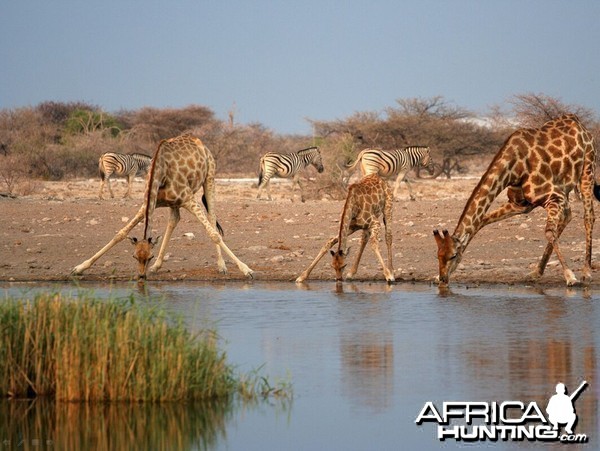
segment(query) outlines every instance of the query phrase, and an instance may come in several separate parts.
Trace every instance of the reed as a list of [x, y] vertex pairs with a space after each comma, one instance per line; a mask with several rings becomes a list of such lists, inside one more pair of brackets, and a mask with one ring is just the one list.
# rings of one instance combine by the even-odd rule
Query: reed
[[215, 332], [208, 330], [196, 335], [191, 334], [181, 321], [169, 316], [163, 311], [128, 300], [75, 299], [57, 294], [43, 294], [31, 300], [9, 299], [0, 304], [0, 390], [3, 395], [16, 398], [21, 397], [49, 396], [62, 401], [173, 401], [207, 399], [240, 395], [247, 398], [263, 395], [279, 394], [265, 379], [257, 375], [236, 375], [232, 367], [227, 364], [225, 352], [219, 351]]

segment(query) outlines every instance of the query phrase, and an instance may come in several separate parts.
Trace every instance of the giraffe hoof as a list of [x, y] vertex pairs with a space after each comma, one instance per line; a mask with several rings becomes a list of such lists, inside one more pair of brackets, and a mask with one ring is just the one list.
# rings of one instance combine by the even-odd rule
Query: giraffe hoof
[[566, 282], [567, 286], [572, 286], [578, 283], [578, 280], [574, 274], [570, 269], [566, 269], [568, 270], [565, 270], [564, 275]]
[[156, 265], [156, 264], [152, 266], [147, 270], [151, 273], [156, 273], [160, 269], [160, 265]]
[[78, 265], [77, 267], [73, 268], [70, 273], [70, 276], [77, 276], [82, 274], [83, 270], [80, 270]]

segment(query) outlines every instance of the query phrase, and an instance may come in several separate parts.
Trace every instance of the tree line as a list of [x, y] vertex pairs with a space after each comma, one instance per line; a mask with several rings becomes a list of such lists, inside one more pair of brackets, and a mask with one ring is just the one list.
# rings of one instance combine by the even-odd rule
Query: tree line
[[514, 95], [507, 103], [508, 109], [493, 107], [484, 120], [467, 109], [452, 104], [442, 97], [399, 99], [393, 106], [378, 112], [359, 112], [345, 118], [326, 121], [309, 120], [314, 131], [311, 136], [278, 134], [259, 123], [243, 124], [236, 123], [233, 111], [226, 120], [219, 120], [209, 107], [192, 105], [181, 108], [159, 108], [147, 107], [110, 113], [98, 106], [83, 102], [43, 102], [35, 106], [0, 110], [0, 191], [13, 189], [19, 179], [59, 180], [76, 177], [96, 177], [98, 172], [97, 163], [102, 152], [111, 151], [124, 153], [140, 152], [152, 155], [159, 141], [189, 132], [201, 138], [215, 155], [219, 176], [256, 176], [260, 157], [267, 152], [291, 152], [310, 145], [319, 145], [327, 169], [319, 178], [317, 189], [342, 192], [348, 176], [344, 168], [364, 147], [393, 149], [411, 145], [430, 145], [439, 170], [445, 176], [468, 169], [470, 165], [488, 161], [514, 129], [521, 127], [535, 127], [566, 112], [574, 112], [596, 136], [600, 137], [600, 125], [594, 111], [581, 106], [565, 104], [561, 100], [541, 94]]

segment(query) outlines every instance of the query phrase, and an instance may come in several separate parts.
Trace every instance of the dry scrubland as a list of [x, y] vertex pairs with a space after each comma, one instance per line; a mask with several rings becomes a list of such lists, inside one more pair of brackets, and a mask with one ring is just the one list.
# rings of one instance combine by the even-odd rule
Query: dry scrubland
[[[144, 184], [139, 178], [134, 185], [132, 199], [98, 200], [99, 179], [81, 179], [62, 182], [36, 182], [32, 194], [14, 199], [0, 197], [0, 227], [2, 238], [0, 248], [0, 281], [69, 281], [71, 269], [95, 253], [135, 214], [141, 204]], [[309, 191], [307, 203], [301, 203], [297, 192], [292, 195], [289, 180], [282, 180], [273, 184], [274, 201], [256, 200], [256, 181], [219, 179], [217, 185], [217, 215], [225, 231], [225, 241], [238, 256], [253, 269], [257, 280], [294, 280], [312, 260], [327, 238], [336, 234], [343, 202], [316, 190]], [[432, 234], [433, 228], [446, 228], [452, 231], [478, 176], [457, 179], [416, 180], [413, 186], [418, 199], [410, 202], [404, 185], [395, 206], [392, 227], [394, 238], [394, 265], [397, 284], [413, 281], [431, 283], [437, 272], [436, 246]], [[467, 284], [513, 283], [531, 285], [526, 275], [534, 267], [546, 244], [544, 236], [545, 211], [538, 209], [528, 216], [513, 218], [483, 229], [472, 242], [451, 282]], [[185, 211], [169, 245], [168, 257], [159, 273], [150, 275], [150, 284], [154, 280], [244, 280], [235, 266], [229, 263], [230, 274], [222, 275], [217, 272], [215, 250], [198, 221]], [[81, 276], [83, 280], [131, 279], [135, 271], [131, 244], [124, 240]], [[562, 245], [571, 267], [579, 278], [584, 256], [584, 237], [581, 202], [572, 199], [574, 219], [563, 234]], [[356, 280], [385, 282], [373, 252], [367, 247]], [[540, 287], [565, 284], [557, 260], [552, 258], [543, 278], [534, 284]], [[329, 258], [325, 257], [312, 273], [309, 280], [333, 280], [333, 271], [329, 266]], [[163, 234], [168, 214], [168, 209], [157, 209], [153, 236]], [[114, 184], [116, 197], [125, 193], [124, 180]], [[359, 233], [351, 238], [351, 258], [358, 247]], [[594, 240], [594, 262], [598, 259], [600, 241]], [[141, 235], [139, 225], [132, 235]], [[600, 275], [596, 275], [594, 285], [600, 283]]]

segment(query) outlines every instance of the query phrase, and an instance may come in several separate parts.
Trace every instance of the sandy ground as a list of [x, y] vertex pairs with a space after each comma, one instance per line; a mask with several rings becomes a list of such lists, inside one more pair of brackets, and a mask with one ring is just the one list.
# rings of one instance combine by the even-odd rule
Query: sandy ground
[[[136, 180], [131, 199], [120, 199], [125, 191], [124, 181], [113, 182], [116, 199], [98, 200], [99, 179], [63, 182], [39, 182], [35, 194], [14, 199], [0, 198], [0, 281], [69, 281], [72, 268], [91, 256], [112, 238], [137, 211], [142, 202], [144, 182]], [[298, 193], [292, 193], [289, 181], [284, 180], [272, 185], [274, 201], [256, 200], [255, 181], [217, 180], [217, 216], [225, 231], [224, 240], [237, 256], [254, 270], [256, 280], [294, 280], [312, 260], [329, 237], [336, 234], [343, 201], [310, 198], [304, 203], [300, 202]], [[437, 273], [436, 245], [431, 231], [435, 228], [453, 230], [466, 201], [477, 182], [476, 176], [462, 179], [416, 180], [413, 185], [418, 200], [410, 201], [404, 185], [395, 204], [392, 228], [394, 239], [393, 249], [396, 283], [417, 282], [432, 283]], [[526, 277], [534, 267], [546, 244], [544, 236], [545, 212], [539, 208], [531, 214], [488, 226], [474, 238], [451, 281], [458, 284], [492, 284], [499, 283], [544, 286], [565, 284], [556, 258], [552, 257], [544, 276], [536, 283]], [[215, 249], [199, 222], [184, 210], [181, 221], [173, 234], [162, 269], [157, 273], [149, 275], [149, 280], [190, 280], [245, 279], [236, 266], [228, 261], [229, 273], [224, 275], [217, 271]], [[131, 245], [127, 239], [117, 245], [78, 278], [85, 280], [131, 279], [136, 272]], [[584, 234], [581, 202], [572, 199], [574, 219], [564, 232], [561, 243], [570, 266], [580, 279], [584, 255]], [[355, 279], [384, 282], [384, 278], [372, 250], [368, 246]], [[311, 280], [334, 280], [328, 254], [313, 271]], [[168, 209], [157, 209], [153, 236], [162, 235], [168, 216]], [[357, 250], [360, 234], [356, 233], [350, 240], [351, 252]], [[594, 239], [594, 261], [598, 260], [600, 241]], [[142, 228], [139, 224], [131, 235], [140, 237]], [[595, 274], [593, 285], [600, 284], [600, 274]]]

